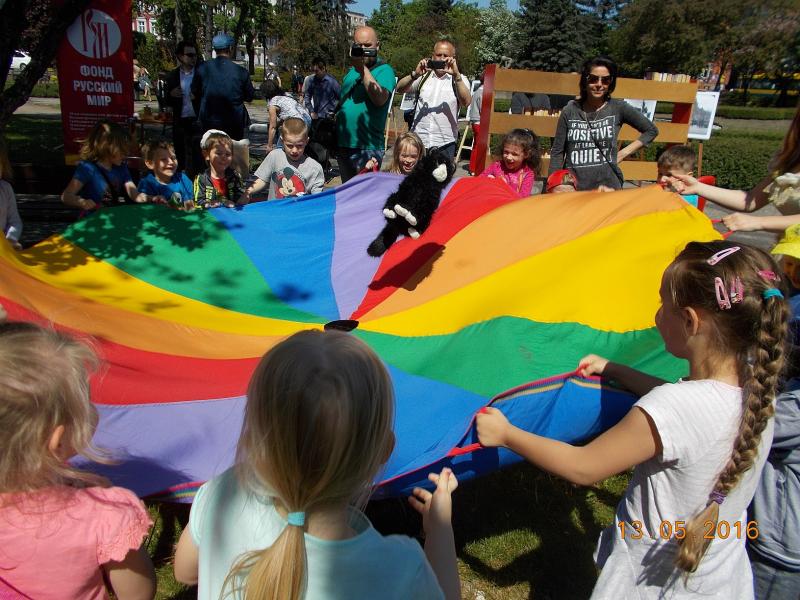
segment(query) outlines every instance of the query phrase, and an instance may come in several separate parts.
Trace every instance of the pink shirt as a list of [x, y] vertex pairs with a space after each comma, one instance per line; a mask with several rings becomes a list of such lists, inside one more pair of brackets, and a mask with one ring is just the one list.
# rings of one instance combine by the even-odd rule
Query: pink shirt
[[498, 179], [502, 179], [520, 198], [530, 196], [535, 178], [535, 173], [531, 168], [524, 164], [521, 168], [516, 171], [507, 171], [501, 161], [496, 161], [480, 174], [483, 176], [492, 176]]
[[87, 600], [105, 600], [109, 597], [102, 579], [101, 564], [123, 560], [130, 550], [139, 548], [152, 523], [141, 501], [129, 490], [117, 487], [104, 488], [96, 487], [80, 489], [60, 485], [25, 494], [0, 494], [0, 590], [3, 583], [36, 600], [58, 600], [66, 598], [79, 598]]

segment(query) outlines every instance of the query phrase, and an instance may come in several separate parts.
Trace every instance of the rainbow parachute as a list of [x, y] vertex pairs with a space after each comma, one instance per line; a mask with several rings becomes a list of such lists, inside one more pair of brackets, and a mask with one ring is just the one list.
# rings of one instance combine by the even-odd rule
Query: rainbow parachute
[[120, 463], [97, 469], [143, 496], [189, 498], [199, 484], [231, 465], [240, 427], [245, 391], [250, 374], [264, 351], [290, 333], [345, 318], [361, 322], [354, 333], [376, 350], [389, 367], [396, 389], [398, 443], [382, 477], [379, 494], [397, 495], [424, 481], [428, 470], [448, 461], [465, 478], [518, 459], [505, 451], [477, 449], [472, 425], [475, 412], [492, 401], [500, 403], [513, 422], [529, 430], [569, 441], [580, 441], [614, 424], [629, 408], [633, 398], [593, 381], [559, 373], [572, 372], [581, 356], [594, 351], [666, 378], [680, 377], [686, 365], [666, 354], [654, 324], [660, 273], [687, 241], [718, 239], [708, 219], [673, 195], [654, 187], [617, 192], [536, 196], [520, 201], [498, 181], [480, 178], [460, 179], [448, 189], [428, 231], [418, 240], [402, 239], [380, 259], [369, 258], [365, 249], [383, 225], [382, 204], [399, 183], [398, 175], [374, 174], [312, 197], [249, 205], [241, 210], [218, 209], [186, 214], [155, 205], [127, 206], [103, 211], [19, 254], [0, 243], [0, 300], [12, 318], [52, 322], [55, 327], [96, 337], [107, 367], [93, 379], [93, 398], [102, 416], [95, 442], [113, 451]]

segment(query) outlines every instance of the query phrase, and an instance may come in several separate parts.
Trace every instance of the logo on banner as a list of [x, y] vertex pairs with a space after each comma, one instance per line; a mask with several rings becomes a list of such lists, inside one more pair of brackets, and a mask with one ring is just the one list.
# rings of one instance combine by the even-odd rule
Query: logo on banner
[[70, 26], [67, 32], [67, 37], [71, 46], [81, 55], [91, 58], [105, 58], [112, 55], [119, 49], [122, 36], [119, 28], [115, 20], [105, 12], [95, 9], [88, 9]]

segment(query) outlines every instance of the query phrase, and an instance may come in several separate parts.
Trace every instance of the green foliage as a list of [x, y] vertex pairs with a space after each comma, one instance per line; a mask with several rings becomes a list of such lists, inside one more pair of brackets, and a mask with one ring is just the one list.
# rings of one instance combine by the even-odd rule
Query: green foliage
[[198, 32], [204, 27], [205, 11], [205, 3], [199, 0], [162, 0], [157, 4], [136, 0], [133, 7], [134, 13], [149, 12], [156, 16], [157, 30], [162, 39], [167, 41], [170, 46], [174, 46], [180, 41], [188, 41], [196, 43], [198, 39]]
[[479, 67], [493, 63], [499, 63], [503, 56], [513, 56], [517, 53], [511, 44], [516, 31], [516, 17], [507, 7], [505, 0], [491, 0], [489, 8], [481, 11], [479, 19], [479, 24], [482, 34], [480, 39], [475, 46], [476, 57]]
[[733, 119], [777, 120], [787, 120], [791, 119], [796, 111], [794, 108], [782, 108], [751, 106], [719, 106], [716, 113], [717, 117]]
[[478, 60], [474, 45], [481, 36], [479, 20], [481, 12], [476, 6], [460, 1], [452, 3], [444, 1], [431, 4], [431, 0], [413, 0], [405, 4], [398, 0], [382, 0], [379, 9], [375, 11], [370, 19], [370, 24], [376, 31], [381, 44], [381, 54], [392, 66], [398, 74], [405, 74], [411, 71], [421, 59], [430, 56], [435, 40], [444, 37], [452, 40], [456, 45], [459, 70], [467, 76], [476, 72], [478, 68]]
[[520, 13], [517, 20], [517, 34], [515, 38], [515, 45], [519, 50], [517, 57], [521, 67], [554, 72], [567, 72], [577, 70], [590, 53], [593, 43], [597, 41], [590, 36], [591, 21], [578, 10], [573, 0], [520, 0]]
[[283, 57], [285, 65], [296, 64], [304, 69], [309, 68], [313, 59], [317, 56], [321, 56], [331, 65], [343, 66], [349, 42], [349, 37], [346, 29], [345, 2], [336, 2], [334, 11], [327, 9], [325, 4], [306, 0], [301, 0], [285, 6], [279, 5], [272, 18], [279, 42], [276, 48]]
[[715, 175], [719, 186], [731, 189], [750, 190], [768, 173], [767, 166], [771, 158], [780, 147], [783, 135], [777, 134], [767, 135], [751, 134], [744, 136], [735, 132], [713, 135], [704, 145], [704, 153], [703, 172]]
[[134, 55], [142, 66], [146, 67], [150, 74], [151, 81], [154, 83], [160, 71], [168, 71], [174, 68], [175, 64], [172, 55], [172, 50], [165, 42], [160, 40], [153, 33], [146, 33], [134, 32], [133, 37], [133, 41]]
[[[744, 106], [733, 104], [728, 104], [731, 100], [731, 93], [726, 93], [720, 100], [726, 104], [720, 104], [717, 109], [715, 117], [731, 119], [746, 119], [770, 121], [785, 120], [792, 119], [796, 110], [795, 108], [783, 108], [752, 106]], [[656, 108], [656, 114], [672, 114], [674, 104], [667, 102], [658, 102]]]
[[671, 2], [660, 0], [636, 0], [623, 9], [620, 14], [620, 27], [609, 36], [612, 54], [619, 61], [624, 73], [640, 76], [647, 70], [686, 72], [697, 73], [708, 58], [706, 34], [704, 28], [696, 23], [692, 13], [692, 6], [698, 4], [689, 0], [675, 0]]

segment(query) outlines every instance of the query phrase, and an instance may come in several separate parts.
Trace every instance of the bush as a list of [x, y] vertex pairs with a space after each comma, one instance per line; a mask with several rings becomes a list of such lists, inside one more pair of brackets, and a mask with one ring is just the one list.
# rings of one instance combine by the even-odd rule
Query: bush
[[[727, 93], [724, 99], [725, 104], [720, 104], [717, 108], [716, 117], [735, 119], [778, 120], [784, 120], [793, 118], [795, 108], [776, 108], [771, 105], [771, 97], [759, 97], [755, 102], [761, 102], [765, 98], [768, 104], [764, 106], [759, 105], [749, 106], [738, 104], [732, 104], [728, 101], [730, 96]], [[672, 115], [674, 104], [666, 102], [658, 102], [656, 108], [656, 113], [661, 114]]]
[[735, 119], [775, 120], [779, 120], [792, 119], [795, 112], [794, 108], [782, 108], [749, 106], [731, 106], [726, 105], [718, 107], [716, 116], [724, 118]]

